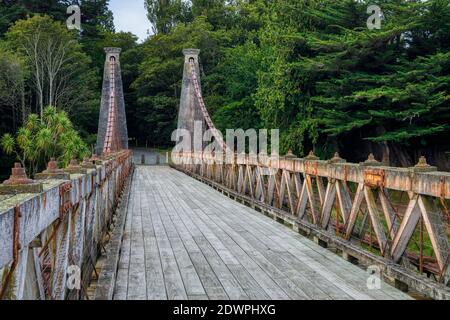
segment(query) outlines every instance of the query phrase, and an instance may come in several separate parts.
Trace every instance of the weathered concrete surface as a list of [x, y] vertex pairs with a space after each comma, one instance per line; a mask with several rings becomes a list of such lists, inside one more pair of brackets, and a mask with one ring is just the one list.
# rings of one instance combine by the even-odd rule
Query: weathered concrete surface
[[[108, 228], [115, 205], [128, 172], [132, 164], [131, 154], [126, 151], [115, 155], [94, 169], [88, 169], [86, 174], [72, 174], [69, 180], [40, 180], [43, 184], [43, 192], [38, 194], [19, 194], [0, 197], [0, 279], [7, 273], [15, 257], [15, 247], [18, 251], [17, 266], [14, 270], [12, 283], [8, 287], [9, 295], [17, 299], [63, 299], [67, 297], [75, 299], [83, 295], [83, 290], [67, 290], [66, 285], [68, 266], [77, 266], [81, 269], [83, 279], [89, 280], [93, 266], [98, 254], [98, 249]], [[44, 276], [43, 268], [51, 271], [50, 279]], [[14, 219], [15, 210], [20, 213], [18, 221]], [[15, 222], [18, 228], [14, 228]], [[18, 241], [15, 241], [15, 233]]]
[[[185, 49], [183, 52], [185, 56], [185, 60], [183, 73], [182, 88], [180, 100], [180, 104], [178, 118], [178, 130], [185, 130], [190, 133], [191, 143], [191, 150], [195, 150], [194, 139], [195, 139], [194, 135], [195, 123], [198, 122], [203, 123], [203, 128], [201, 128], [196, 132], [199, 136], [198, 141], [202, 142], [203, 133], [206, 129], [204, 123], [204, 119], [198, 102], [195, 96], [194, 89], [191, 79], [190, 64], [190, 60], [193, 59], [197, 75], [199, 72], [199, 56], [200, 50], [196, 49]], [[177, 136], [177, 144], [184, 140], [179, 136]], [[197, 147], [203, 148], [203, 144]]]

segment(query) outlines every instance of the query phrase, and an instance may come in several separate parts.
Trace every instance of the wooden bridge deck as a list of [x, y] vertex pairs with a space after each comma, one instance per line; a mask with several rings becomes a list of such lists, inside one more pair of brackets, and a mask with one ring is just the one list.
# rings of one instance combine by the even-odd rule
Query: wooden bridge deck
[[166, 299], [172, 300], [187, 299], [276, 299], [410, 299], [407, 295], [383, 283], [381, 290], [369, 290], [366, 285], [368, 274], [364, 271], [289, 229], [257, 212], [228, 198], [211, 188], [175, 170], [165, 167], [149, 167], [137, 166], [135, 173], [130, 198], [120, 261], [114, 296], [115, 300]]

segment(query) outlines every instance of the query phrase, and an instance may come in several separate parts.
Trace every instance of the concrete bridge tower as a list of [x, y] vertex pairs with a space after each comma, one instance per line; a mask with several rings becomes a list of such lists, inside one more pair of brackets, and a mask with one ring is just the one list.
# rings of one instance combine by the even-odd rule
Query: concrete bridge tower
[[[190, 132], [192, 140], [191, 143], [191, 150], [194, 150], [194, 140], [201, 142], [201, 138], [206, 129], [205, 118], [203, 114], [198, 100], [196, 96], [195, 87], [192, 78], [193, 75], [191, 71], [192, 61], [195, 69], [195, 74], [199, 76], [199, 56], [200, 50], [196, 49], [185, 49], [183, 51], [185, 58], [183, 76], [180, 104], [178, 119], [178, 129], [184, 129]], [[202, 129], [196, 131], [197, 137], [194, 137], [195, 122], [202, 123]], [[198, 90], [201, 92], [200, 78], [197, 78], [198, 84]], [[177, 143], [181, 142], [182, 138], [177, 136]], [[203, 147], [203, 143], [197, 147]]]
[[96, 154], [100, 155], [113, 153], [124, 149], [128, 149], [128, 137], [124, 97], [121, 73], [120, 58], [121, 48], [105, 48], [106, 58], [104, 70], [102, 93], [100, 114], [99, 118], [98, 133], [96, 149]]

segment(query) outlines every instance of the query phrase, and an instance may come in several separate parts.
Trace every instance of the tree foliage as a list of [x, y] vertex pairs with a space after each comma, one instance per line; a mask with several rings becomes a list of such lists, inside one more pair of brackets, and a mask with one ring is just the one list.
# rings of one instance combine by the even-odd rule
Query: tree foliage
[[57, 158], [64, 167], [74, 158], [80, 159], [89, 154], [89, 149], [75, 130], [65, 111], [58, 111], [53, 107], [45, 108], [42, 118], [35, 114], [30, 114], [27, 119], [24, 126], [19, 128], [15, 136], [9, 133], [3, 135], [0, 141], [1, 147], [6, 154], [15, 156], [17, 160], [21, 162], [23, 166], [27, 168], [28, 172], [32, 175], [46, 168], [46, 163], [52, 158]]
[[44, 105], [52, 105], [69, 110], [79, 102], [87, 81], [87, 77], [92, 76], [86, 66], [90, 63], [89, 58], [83, 53], [80, 45], [63, 24], [56, 22], [49, 17], [36, 15], [32, 18], [18, 21], [11, 27], [6, 35], [7, 45], [25, 58], [31, 74], [32, 87], [36, 95], [36, 100], [42, 117]]
[[[24, 103], [25, 80], [27, 76], [27, 71], [24, 59], [11, 51], [0, 47], [0, 111], [3, 116], [1, 117], [0, 128], [6, 128], [11, 127], [11, 121], [14, 129], [17, 123], [17, 118], [23, 117], [22, 119], [26, 116], [26, 112]], [[13, 115], [11, 118], [10, 110]]]
[[[169, 141], [169, 132], [160, 129], [176, 118], [177, 91], [182, 74], [181, 51], [183, 47], [194, 46], [201, 49], [202, 83], [207, 104], [218, 128], [277, 128], [281, 129], [282, 153], [290, 149], [302, 156], [314, 149], [319, 156], [328, 157], [338, 150], [351, 161], [362, 161], [370, 151], [391, 164], [412, 165], [421, 154], [426, 154], [442, 167], [448, 166], [443, 156], [448, 149], [449, 119], [449, 56], [450, 8], [448, 0], [411, 1], [401, 0], [358, 1], [346, 0], [215, 1], [193, 0], [188, 9], [171, 12], [170, 17], [183, 17], [172, 20], [163, 37], [159, 34], [149, 39], [142, 48], [146, 53], [138, 72], [138, 79], [135, 84], [141, 106], [137, 118], [144, 119], [151, 132], [147, 140]], [[370, 4], [378, 4], [383, 11], [382, 29], [370, 30], [366, 24], [368, 18], [367, 9]], [[163, 15], [154, 14], [151, 23], [164, 22]], [[207, 38], [213, 44], [197, 42], [197, 33]], [[176, 1], [147, 1], [153, 3], [176, 4]]]
[[[109, 0], [1, 0], [0, 5], [0, 73], [3, 75], [0, 80], [0, 135], [14, 131], [23, 124], [30, 112], [41, 113], [46, 105], [53, 104], [60, 110], [65, 110], [82, 137], [91, 145], [95, 143], [96, 139], [104, 59], [103, 47], [116, 44], [132, 46], [135, 38], [129, 36], [115, 35], [114, 30], [112, 13], [108, 8]], [[65, 26], [68, 16], [66, 12], [67, 6], [78, 3], [82, 8], [82, 32], [69, 32]], [[8, 174], [12, 160], [0, 152], [0, 175], [2, 179]], [[25, 48], [35, 40], [36, 47], [27, 53]], [[39, 78], [35, 76], [39, 69]], [[116, 40], [122, 36], [121, 42]], [[41, 88], [37, 90], [37, 82]]]
[[[267, 29], [261, 35], [262, 48], [274, 51], [268, 69], [260, 73], [256, 104], [266, 125], [286, 128], [283, 141], [285, 148], [290, 147], [304, 155], [306, 146], [316, 147], [318, 153], [327, 156], [334, 150], [351, 150], [351, 144], [356, 143], [363, 145], [368, 141], [376, 142], [368, 148], [381, 148], [380, 154], [389, 159], [390, 149], [414, 144], [415, 148], [435, 143], [437, 137], [448, 134], [449, 53], [447, 40], [450, 30], [444, 16], [450, 19], [448, 1], [411, 2], [407, 1], [380, 1], [384, 16], [382, 30], [368, 30], [364, 25], [366, 20], [364, 15], [368, 2], [343, 1], [313, 1], [309, 2], [281, 1], [271, 7], [272, 15]], [[285, 8], [291, 8], [300, 14], [294, 16]], [[403, 165], [413, 165], [412, 161], [403, 161]], [[349, 153], [353, 159], [359, 155]], [[360, 155], [358, 160], [362, 160], [365, 155]]]
[[[253, 128], [280, 129], [282, 153], [290, 149], [302, 157], [312, 149], [323, 158], [329, 157], [337, 150], [350, 161], [363, 161], [371, 151], [379, 158], [393, 165], [412, 166], [422, 154], [442, 169], [448, 169], [449, 133], [449, 80], [450, 0], [409, 1], [405, 0], [280, 0], [276, 1], [260, 0], [191, 0], [145, 0], [148, 16], [155, 34], [139, 45], [130, 33], [115, 33], [107, 0], [45, 1], [6, 1], [0, 8], [0, 39], [8, 28], [14, 30], [17, 19], [43, 19], [32, 17], [43, 11], [54, 20], [64, 22], [66, 17], [61, 4], [78, 3], [83, 7], [83, 32], [73, 35], [79, 56], [86, 68], [80, 75], [81, 102], [73, 106], [74, 124], [85, 137], [96, 132], [97, 120], [105, 46], [119, 46], [123, 48], [121, 63], [130, 136], [140, 145], [168, 147], [172, 131], [176, 126], [183, 67], [182, 49], [193, 47], [201, 49], [200, 61], [203, 92], [207, 106], [217, 127], [221, 129]], [[8, 47], [3, 55], [17, 64], [25, 58], [25, 105], [35, 106], [35, 98], [30, 98], [32, 69], [23, 52]], [[378, 4], [383, 12], [381, 30], [367, 28], [367, 6]], [[8, 94], [0, 92], [3, 106]], [[0, 67], [5, 70], [5, 62]]]

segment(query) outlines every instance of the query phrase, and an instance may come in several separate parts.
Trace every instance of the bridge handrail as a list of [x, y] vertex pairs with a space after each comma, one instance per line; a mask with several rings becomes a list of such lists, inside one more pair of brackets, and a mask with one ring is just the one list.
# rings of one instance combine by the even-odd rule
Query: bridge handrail
[[312, 175], [327, 178], [357, 183], [363, 183], [371, 177], [373, 179], [383, 183], [383, 188], [399, 191], [410, 192], [450, 200], [450, 172], [439, 171], [433, 167], [425, 167], [417, 166], [409, 168], [386, 166], [380, 163], [375, 164], [365, 163], [333, 162], [333, 159], [327, 160], [313, 160], [306, 158], [295, 158], [261, 155], [254, 155], [231, 153], [209, 153], [205, 152], [191, 153], [181, 152], [183, 153], [173, 152], [172, 157], [173, 161], [178, 158], [185, 164], [206, 164], [210, 162], [216, 164], [249, 165], [261, 167], [269, 169], [284, 170], [292, 172]]
[[[450, 216], [446, 201], [450, 198], [450, 173], [437, 171], [435, 167], [429, 166], [423, 157], [417, 166], [410, 168], [401, 168], [385, 166], [378, 162], [371, 155], [366, 162], [358, 164], [348, 163], [337, 155], [331, 160], [321, 160], [312, 154], [305, 158], [297, 158], [291, 154], [283, 157], [262, 155], [236, 154], [229, 152], [222, 153], [202, 152], [182, 152], [172, 154], [173, 163], [182, 169], [220, 184], [227, 188], [261, 203], [283, 210], [300, 220], [308, 220], [319, 228], [326, 231], [333, 227], [331, 217], [334, 207], [342, 222], [341, 237], [348, 241], [352, 238], [361, 205], [365, 202], [381, 255], [397, 264], [408, 255], [407, 248], [419, 221], [423, 221], [424, 227], [428, 233], [435, 256], [436, 274], [440, 282], [447, 282], [450, 278], [450, 270], [449, 266], [450, 248], [448, 236]], [[397, 190], [408, 195], [406, 209], [390, 200], [390, 193]], [[350, 182], [358, 187], [352, 193], [349, 188]], [[424, 257], [420, 256], [420, 267], [423, 272]]]
[[215, 139], [223, 150], [227, 150], [227, 146], [223, 139], [222, 135], [216, 128], [208, 112], [201, 92], [200, 85], [198, 81], [198, 77], [195, 70], [195, 64], [192, 59], [189, 64], [189, 68], [191, 73], [191, 79], [193, 83], [195, 95], [199, 104], [203, 117], [208, 127], [211, 131]]
[[[207, 180], [256, 203], [283, 211], [290, 215], [289, 219], [309, 223], [322, 232], [329, 233], [330, 229], [335, 228], [340, 242], [342, 238], [350, 244], [354, 237], [357, 222], [361, 211], [365, 211], [362, 221], [361, 234], [365, 231], [368, 223], [371, 231], [369, 244], [372, 248], [372, 229], [375, 233], [377, 249], [385, 259], [396, 264], [411, 254], [408, 250], [409, 241], [413, 241], [416, 225], [420, 224], [420, 256], [417, 260], [421, 274], [426, 269], [437, 276], [440, 282], [450, 282], [450, 257], [449, 232], [450, 214], [448, 203], [450, 196], [450, 172], [441, 172], [426, 163], [426, 159], [422, 157], [417, 165], [411, 168], [399, 168], [386, 166], [376, 160], [372, 154], [363, 164], [348, 163], [337, 154], [331, 160], [321, 160], [312, 153], [305, 158], [298, 158], [291, 153], [283, 157], [260, 154], [235, 154], [229, 149], [216, 129], [204, 103], [196, 70], [195, 57], [187, 59], [190, 73], [189, 81], [199, 105], [204, 119], [222, 150], [221, 151], [187, 152], [172, 153], [172, 160], [181, 170]], [[424, 229], [428, 232], [431, 245], [436, 257], [424, 257]], [[390, 197], [396, 193], [402, 194], [397, 204]], [[336, 217], [336, 222], [332, 221], [333, 213]]]
[[[66, 288], [67, 268], [71, 265], [78, 266], [82, 272], [83, 280], [88, 279], [94, 267], [97, 256], [97, 251], [111, 222], [113, 210], [118, 201], [132, 166], [132, 154], [127, 150], [112, 154], [88, 168], [79, 168], [79, 173], [72, 172], [69, 180], [43, 180], [44, 191], [38, 194], [17, 194], [3, 197], [0, 204], [0, 292], [12, 291], [8, 297], [21, 300], [24, 296], [24, 287], [34, 281], [39, 291], [40, 299], [65, 299], [67, 292]], [[29, 260], [34, 266], [34, 276], [29, 273]], [[8, 273], [9, 283], [2, 283], [2, 277]], [[30, 260], [27, 255], [33, 255]]]

